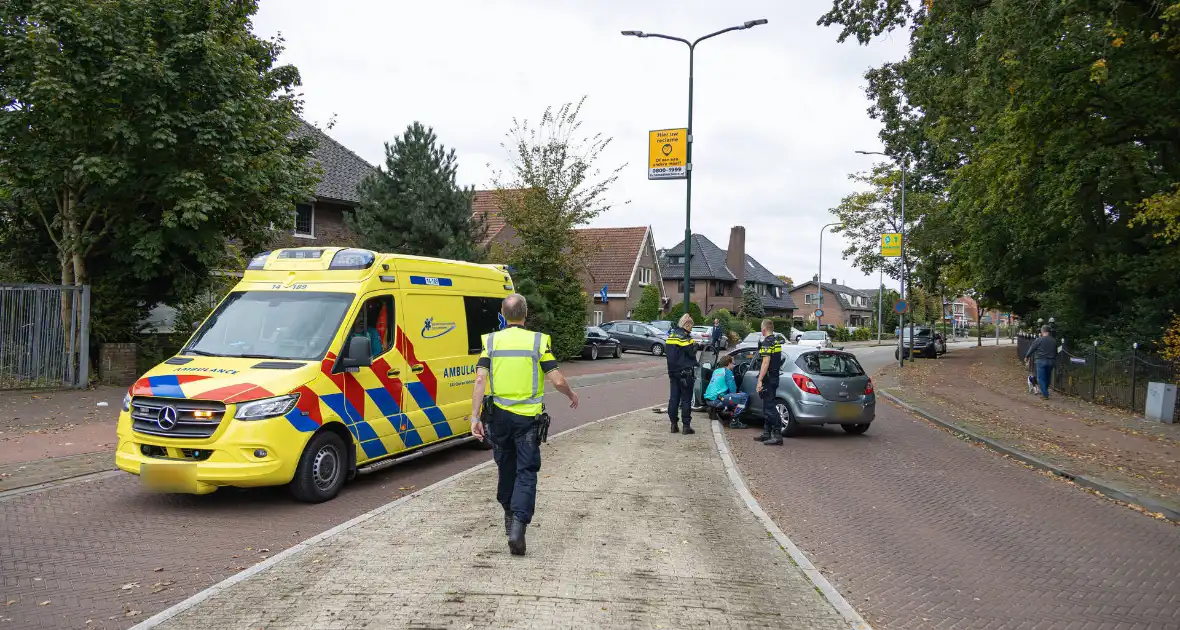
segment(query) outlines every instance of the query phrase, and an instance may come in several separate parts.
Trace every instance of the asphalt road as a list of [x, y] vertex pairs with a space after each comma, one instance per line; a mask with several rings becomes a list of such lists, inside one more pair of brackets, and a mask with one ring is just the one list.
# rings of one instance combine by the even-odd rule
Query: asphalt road
[[[726, 432], [742, 473], [765, 510], [877, 630], [974, 629], [1097, 629], [1160, 630], [1180, 627], [1180, 528], [1122, 507], [977, 447], [881, 400], [873, 427], [863, 436], [851, 436], [836, 428], [812, 429], [776, 448], [752, 442], [756, 430]], [[871, 372], [893, 360], [892, 348], [859, 348], [856, 353]], [[973, 343], [950, 348], [952, 352], [970, 352]]]
[[[462, 446], [358, 478], [334, 500], [318, 505], [295, 504], [282, 489], [254, 490], [222, 490], [207, 496], [157, 495], [143, 492], [134, 476], [117, 472], [39, 492], [0, 499], [0, 628], [121, 628], [129, 626], [277, 552], [398, 497], [431, 484], [488, 459], [491, 453]], [[667, 395], [664, 378], [646, 378], [580, 387], [581, 408], [571, 411], [561, 394], [549, 394], [547, 401], [553, 417], [551, 435], [584, 423], [657, 403]]]

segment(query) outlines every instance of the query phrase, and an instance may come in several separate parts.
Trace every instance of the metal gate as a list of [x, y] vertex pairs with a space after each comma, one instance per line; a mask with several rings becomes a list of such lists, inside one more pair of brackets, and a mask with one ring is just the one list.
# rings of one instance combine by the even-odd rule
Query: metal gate
[[0, 389], [87, 387], [89, 379], [89, 322], [90, 288], [86, 286], [0, 284]]

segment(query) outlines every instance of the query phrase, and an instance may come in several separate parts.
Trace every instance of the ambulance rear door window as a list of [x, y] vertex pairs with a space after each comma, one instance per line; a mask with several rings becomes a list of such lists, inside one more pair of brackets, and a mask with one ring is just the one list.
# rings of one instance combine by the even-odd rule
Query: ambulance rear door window
[[482, 351], [482, 336], [500, 330], [500, 311], [503, 298], [497, 298], [464, 296], [464, 302], [467, 326], [468, 346], [468, 353], [473, 355], [478, 354]]

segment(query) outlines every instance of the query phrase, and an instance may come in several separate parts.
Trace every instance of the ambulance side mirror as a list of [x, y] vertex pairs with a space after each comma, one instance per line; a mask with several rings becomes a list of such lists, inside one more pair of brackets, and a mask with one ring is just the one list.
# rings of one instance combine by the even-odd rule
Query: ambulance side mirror
[[355, 371], [362, 367], [367, 367], [371, 366], [372, 360], [371, 354], [372, 350], [371, 341], [367, 336], [352, 336], [347, 344], [344, 356], [340, 358], [339, 366], [344, 371]]

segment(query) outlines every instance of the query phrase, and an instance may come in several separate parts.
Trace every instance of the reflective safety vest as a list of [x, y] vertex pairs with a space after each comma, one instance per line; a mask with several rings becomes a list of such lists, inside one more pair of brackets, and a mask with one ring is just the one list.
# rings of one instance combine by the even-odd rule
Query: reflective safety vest
[[548, 350], [548, 340], [546, 335], [514, 326], [488, 335], [484, 338], [484, 355], [491, 360], [488, 385], [494, 404], [502, 409], [523, 416], [536, 416], [541, 414], [544, 391], [544, 382], [540, 365], [544, 352]]

